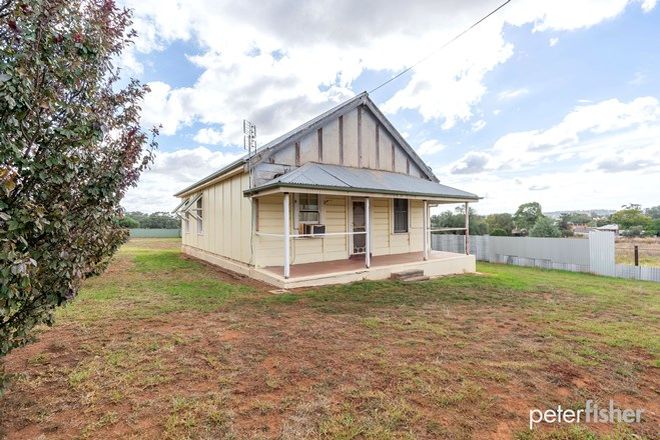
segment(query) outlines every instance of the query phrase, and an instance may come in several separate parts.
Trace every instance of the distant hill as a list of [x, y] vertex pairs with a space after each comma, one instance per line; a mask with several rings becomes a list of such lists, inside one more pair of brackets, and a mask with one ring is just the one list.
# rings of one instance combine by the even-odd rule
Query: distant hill
[[564, 213], [572, 213], [581, 214], [594, 215], [598, 217], [604, 217], [613, 214], [617, 210], [599, 209], [591, 209], [589, 210], [569, 210], [561, 211], [545, 212], [544, 214], [550, 217], [554, 218], [558, 218]]

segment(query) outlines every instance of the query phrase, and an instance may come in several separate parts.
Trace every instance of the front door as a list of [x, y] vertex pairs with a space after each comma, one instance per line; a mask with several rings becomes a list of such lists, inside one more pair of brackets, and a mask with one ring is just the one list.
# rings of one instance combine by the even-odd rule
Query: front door
[[[365, 232], [365, 222], [366, 218], [365, 213], [365, 202], [363, 201], [354, 200], [352, 203], [352, 216], [353, 232]], [[366, 234], [353, 234], [353, 245], [352, 254], [365, 254]]]

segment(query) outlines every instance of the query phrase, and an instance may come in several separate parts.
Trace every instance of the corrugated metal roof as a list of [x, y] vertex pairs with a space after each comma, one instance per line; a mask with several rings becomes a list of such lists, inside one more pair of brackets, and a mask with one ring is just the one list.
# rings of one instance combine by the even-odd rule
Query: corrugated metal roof
[[478, 200], [477, 195], [428, 180], [394, 172], [308, 162], [302, 166], [264, 184], [246, 191], [245, 194], [254, 194], [270, 188], [279, 187], [300, 187], [314, 189], [326, 189], [351, 192], [366, 192], [388, 194], [424, 196], [439, 198], [448, 198]]

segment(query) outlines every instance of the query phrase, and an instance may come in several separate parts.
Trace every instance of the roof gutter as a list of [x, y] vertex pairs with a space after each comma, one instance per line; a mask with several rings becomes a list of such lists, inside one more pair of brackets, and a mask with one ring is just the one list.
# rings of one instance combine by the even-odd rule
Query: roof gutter
[[365, 188], [355, 188], [357, 187], [346, 188], [333, 186], [286, 183], [275, 182], [275, 183], [255, 188], [244, 190], [244, 196], [251, 196], [270, 189], [279, 188], [292, 188], [313, 189], [344, 192], [350, 193], [355, 192], [394, 195], [399, 195], [403, 196], [410, 195], [433, 198], [441, 198], [456, 199], [460, 201], [467, 200], [479, 201], [482, 197], [474, 195], [461, 196], [423, 193], [399, 191], [381, 189]]
[[195, 191], [205, 188], [225, 179], [233, 176], [243, 171], [243, 166], [247, 159], [239, 159], [239, 160], [206, 177], [190, 186], [174, 194], [175, 197], [184, 197]]

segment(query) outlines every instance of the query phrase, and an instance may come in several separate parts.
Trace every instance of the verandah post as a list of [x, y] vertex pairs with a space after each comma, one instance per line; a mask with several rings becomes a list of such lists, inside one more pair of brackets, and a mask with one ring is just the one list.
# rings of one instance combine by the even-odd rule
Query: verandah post
[[290, 274], [290, 264], [289, 260], [290, 244], [290, 214], [289, 193], [284, 193], [283, 205], [284, 217], [283, 219], [284, 227], [284, 278], [289, 278]]
[[430, 234], [428, 225], [429, 223], [428, 200], [423, 200], [423, 240], [424, 260], [428, 260], [429, 253], [428, 248], [429, 234]]
[[366, 238], [365, 243], [365, 267], [368, 268], [370, 267], [370, 254], [371, 250], [370, 241], [370, 198], [366, 196], [365, 201], [365, 229], [366, 235], [365, 233]]
[[465, 234], [464, 243], [465, 251], [466, 255], [470, 255], [469, 231], [469, 209], [468, 202], [465, 202]]

